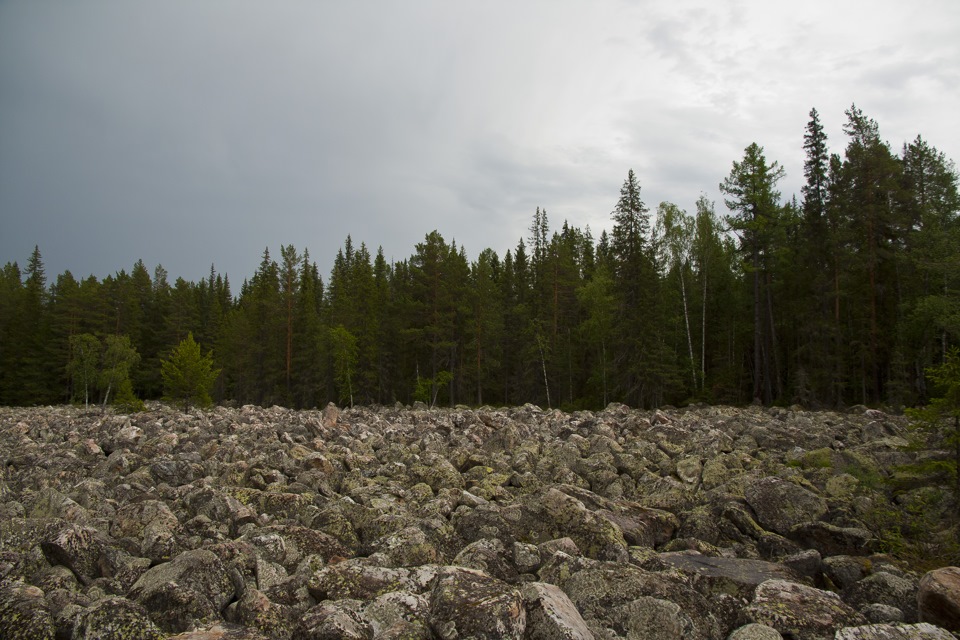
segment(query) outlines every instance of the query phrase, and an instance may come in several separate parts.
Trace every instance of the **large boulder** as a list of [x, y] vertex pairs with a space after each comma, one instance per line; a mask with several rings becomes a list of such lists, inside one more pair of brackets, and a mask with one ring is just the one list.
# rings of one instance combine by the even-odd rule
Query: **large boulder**
[[55, 627], [53, 617], [44, 597], [44, 593], [36, 587], [19, 582], [0, 581], [0, 628], [3, 632], [3, 637], [12, 640], [55, 640]]
[[951, 566], [933, 570], [924, 575], [920, 581], [917, 594], [918, 617], [921, 622], [927, 622], [937, 625], [954, 632], [960, 631], [960, 568]]
[[773, 476], [761, 478], [747, 485], [744, 490], [744, 497], [757, 516], [757, 521], [766, 529], [785, 536], [789, 534], [792, 528], [806, 522], [819, 520], [827, 513], [828, 507], [825, 500], [811, 491], [791, 482]]
[[830, 640], [838, 630], [844, 627], [864, 625], [867, 621], [859, 612], [843, 602], [837, 594], [792, 582], [777, 579], [767, 581], [758, 586], [751, 602], [743, 611], [743, 616], [747, 622], [754, 622], [768, 625], [784, 635], [801, 640]]
[[210, 551], [201, 549], [182, 553], [170, 562], [158, 565], [149, 570], [134, 584], [129, 593], [129, 597], [145, 607], [149, 611], [151, 618], [159, 627], [168, 632], [186, 631], [191, 627], [220, 620], [222, 611], [234, 598], [236, 589], [219, 557]]
[[526, 610], [519, 590], [480, 571], [461, 567], [450, 566], [440, 569], [430, 595], [430, 627], [438, 637], [444, 640], [454, 640], [460, 638], [495, 639], [508, 638], [523, 639], [526, 626]]
[[522, 591], [527, 613], [527, 622], [526, 637], [532, 640], [593, 640], [594, 636], [574, 604], [562, 590], [555, 585], [539, 582], [531, 582], [523, 585]]
[[71, 636], [72, 640], [162, 640], [168, 636], [151, 621], [145, 608], [125, 598], [119, 597], [110, 597], [98, 601], [91, 607], [78, 616]]
[[955, 640], [955, 636], [944, 629], [928, 623], [920, 623], [911, 625], [899, 624], [878, 624], [845, 628], [838, 631], [835, 636], [835, 640]]
[[711, 602], [679, 578], [664, 572], [647, 571], [634, 566], [610, 562], [578, 562], [575, 558], [563, 563], [563, 554], [557, 553], [541, 572], [541, 579], [557, 579], [558, 586], [566, 593], [586, 620], [594, 620], [605, 627], [618, 626], [624, 630], [629, 613], [645, 605], [648, 619], [667, 614], [662, 605], [645, 600], [639, 605], [623, 608], [642, 597], [676, 604], [692, 624], [682, 627], [686, 637], [706, 640], [719, 636], [719, 625], [711, 610]]

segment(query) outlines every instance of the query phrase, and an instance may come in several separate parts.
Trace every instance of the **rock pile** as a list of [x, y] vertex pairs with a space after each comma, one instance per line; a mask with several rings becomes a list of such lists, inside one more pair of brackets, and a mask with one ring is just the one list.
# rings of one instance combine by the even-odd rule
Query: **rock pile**
[[509, 409], [363, 408], [340, 410], [331, 405], [321, 412], [247, 406], [184, 414], [157, 405], [142, 414], [100, 416], [69, 407], [0, 410], [0, 635], [5, 638], [165, 638], [192, 639], [457, 638], [614, 639], [618, 638], [799, 639], [951, 638], [960, 625], [960, 569], [944, 569], [922, 577], [880, 553], [862, 518], [881, 498], [865, 480], [905, 460], [902, 419], [867, 409], [845, 414], [778, 409], [709, 407], [642, 412], [615, 404], [600, 412], [546, 412], [531, 405]]

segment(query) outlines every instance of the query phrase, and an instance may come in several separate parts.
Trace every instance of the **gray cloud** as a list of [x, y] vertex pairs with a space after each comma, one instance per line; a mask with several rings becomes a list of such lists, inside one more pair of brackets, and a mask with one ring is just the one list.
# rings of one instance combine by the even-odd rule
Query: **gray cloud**
[[[204, 276], [212, 261], [237, 284], [255, 270], [264, 246], [306, 245], [324, 272], [347, 234], [374, 249], [382, 244], [388, 258], [404, 259], [432, 228], [466, 246], [472, 257], [487, 245], [502, 253], [525, 235], [535, 206], [547, 208], [552, 224], [590, 225], [597, 236], [608, 220], [628, 167], [637, 170], [650, 209], [666, 199], [690, 210], [701, 191], [720, 202], [716, 187], [750, 142], [756, 141], [787, 168], [786, 198], [802, 184], [802, 134], [810, 106], [820, 109], [834, 151], [843, 151], [843, 111], [854, 101], [879, 122], [894, 147], [920, 133], [954, 159], [959, 156], [957, 33], [960, 18], [953, 2], [930, 0], [919, 10], [891, 2], [878, 3], [869, 16], [826, 1], [811, 2], [800, 17], [760, 1], [729, 5], [687, 0], [660, 4], [607, 1], [456, 4], [435, 0], [401, 4], [241, 3], [205, 2], [51, 4], [16, 1], [0, 3], [0, 261], [23, 260], [38, 243], [52, 272], [105, 275], [141, 259], [193, 280]], [[917, 13], [941, 16], [935, 21], [913, 17]]]

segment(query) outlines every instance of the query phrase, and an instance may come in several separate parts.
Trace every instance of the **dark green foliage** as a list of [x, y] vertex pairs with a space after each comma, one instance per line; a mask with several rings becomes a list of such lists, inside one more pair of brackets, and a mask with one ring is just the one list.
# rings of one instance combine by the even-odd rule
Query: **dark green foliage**
[[188, 333], [185, 339], [173, 350], [168, 358], [162, 361], [161, 368], [164, 387], [164, 399], [182, 403], [184, 413], [188, 411], [191, 405], [205, 407], [211, 404], [210, 390], [220, 371], [213, 368], [213, 359], [211, 354], [202, 355], [200, 346], [194, 339], [192, 333]]
[[[0, 269], [0, 404], [32, 404], [83, 400], [136, 402], [165, 394], [162, 365], [189, 335], [221, 372], [209, 390], [211, 400], [313, 408], [329, 402], [535, 404], [572, 410], [621, 402], [646, 407], [697, 400], [716, 403], [764, 402], [829, 407], [859, 403], [910, 407], [938, 397], [936, 368], [960, 342], [960, 196], [955, 165], [919, 135], [896, 155], [880, 136], [878, 125], [853, 105], [846, 113], [844, 153], [831, 155], [819, 113], [813, 109], [803, 134], [804, 178], [801, 199], [782, 200], [777, 188], [784, 171], [755, 144], [749, 145], [721, 185], [731, 215], [723, 219], [704, 195], [695, 200], [695, 214], [671, 203], [660, 203], [654, 216], [642, 198], [639, 176], [629, 170], [618, 197], [612, 193], [610, 229], [594, 235], [567, 222], [552, 225], [544, 208], [534, 210], [528, 234], [502, 255], [485, 248], [472, 261], [463, 246], [432, 230], [406, 259], [390, 262], [347, 237], [324, 283], [307, 250], [281, 245], [276, 262], [267, 248], [255, 273], [234, 292], [227, 277], [213, 269], [201, 281], [173, 280], [160, 265], [151, 273], [141, 261], [104, 278], [47, 277], [39, 249]], [[119, 351], [132, 354], [128, 365], [105, 364], [102, 355]], [[86, 354], [100, 343], [93, 382]]]

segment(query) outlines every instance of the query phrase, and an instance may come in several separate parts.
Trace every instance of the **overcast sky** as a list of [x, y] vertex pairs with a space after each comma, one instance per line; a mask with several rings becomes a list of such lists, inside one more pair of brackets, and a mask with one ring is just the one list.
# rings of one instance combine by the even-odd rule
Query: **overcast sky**
[[546, 208], [552, 226], [610, 228], [610, 216], [628, 169], [634, 168], [649, 208], [666, 199], [690, 211], [702, 192], [726, 212], [717, 186], [752, 141], [785, 167], [784, 199], [798, 193], [803, 182], [802, 138], [811, 106], [820, 112], [832, 151], [843, 153], [844, 110], [856, 102], [896, 151], [919, 134], [954, 160], [960, 160], [960, 3], [955, 0], [700, 1], [395, 1], [367, 2], [275, 1], [49, 2], [3, 0], [0, 4], [0, 263], [25, 260], [38, 244], [50, 277], [68, 269], [78, 277], [128, 271], [137, 259], [193, 281], [205, 277], [212, 263], [236, 285], [254, 273], [266, 246], [278, 259], [280, 244], [308, 248], [325, 278], [347, 234], [396, 260], [407, 258], [431, 229], [465, 247], [471, 260], [486, 246], [502, 255], [526, 235], [536, 206]]

